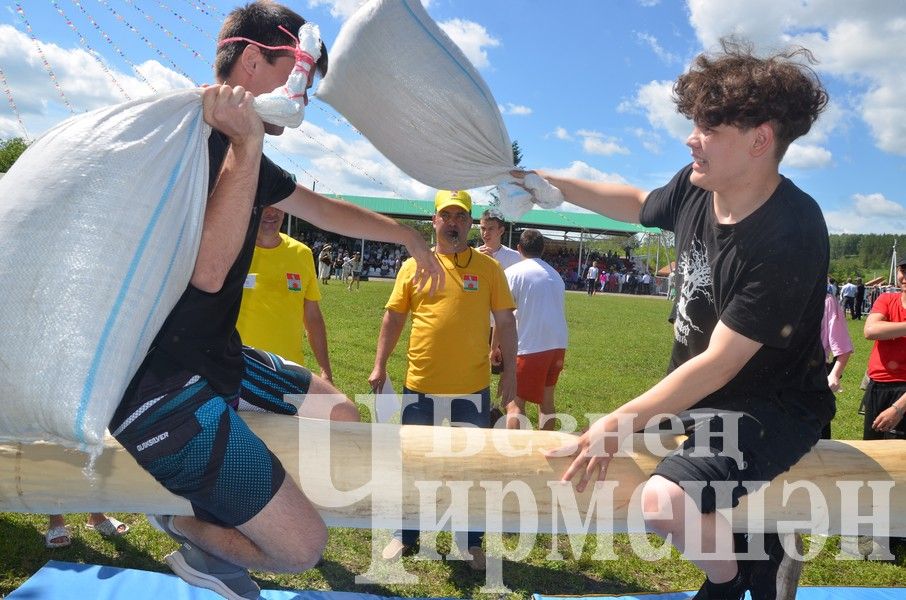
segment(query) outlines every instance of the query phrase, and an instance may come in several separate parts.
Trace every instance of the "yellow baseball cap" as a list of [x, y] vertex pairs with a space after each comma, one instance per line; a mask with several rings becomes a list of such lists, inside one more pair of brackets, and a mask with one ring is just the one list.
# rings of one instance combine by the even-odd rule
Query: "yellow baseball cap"
[[457, 206], [471, 214], [472, 203], [470, 195], [467, 192], [459, 190], [450, 191], [446, 190], [441, 190], [436, 193], [435, 200], [435, 213], [450, 206]]

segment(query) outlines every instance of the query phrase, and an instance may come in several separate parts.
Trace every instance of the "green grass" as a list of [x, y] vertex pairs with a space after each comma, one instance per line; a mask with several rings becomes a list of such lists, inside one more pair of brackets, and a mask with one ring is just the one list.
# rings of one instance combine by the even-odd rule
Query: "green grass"
[[[672, 335], [666, 316], [670, 305], [662, 299], [604, 295], [589, 298], [583, 293], [571, 293], [566, 297], [570, 339], [565, 368], [557, 389], [557, 410], [575, 415], [581, 428], [588, 424], [583, 415], [610, 411], [658, 381], [667, 366]], [[503, 563], [503, 581], [515, 598], [528, 598], [532, 592], [551, 594], [595, 594], [666, 591], [697, 588], [703, 578], [699, 571], [672, 551], [668, 559], [650, 562], [632, 553], [627, 535], [616, 535], [611, 543], [619, 560], [595, 560], [596, 537], [588, 536], [581, 556], [574, 557], [567, 537], [558, 535], [556, 543], [565, 560], [551, 559], [552, 536], [539, 535], [535, 547], [523, 561]], [[168, 572], [161, 558], [177, 546], [170, 539], [151, 529], [141, 515], [117, 514], [133, 527], [131, 533], [116, 541], [105, 540], [81, 527], [87, 515], [69, 515], [68, 520], [75, 532], [71, 549], [46, 550], [42, 542], [47, 518], [39, 515], [0, 514], [0, 596], [12, 591], [49, 559], [110, 565]], [[371, 562], [371, 530], [333, 529], [324, 559], [319, 567], [301, 575], [255, 574], [263, 587], [295, 589], [328, 589], [408, 596], [477, 597], [485, 581], [459, 561], [427, 561], [404, 558], [405, 569], [419, 577], [416, 585], [356, 585], [355, 576], [366, 573]], [[336, 383], [347, 395], [366, 393], [383, 306], [392, 286], [389, 282], [366, 282], [359, 292], [349, 292], [335, 280], [323, 289], [323, 304]], [[804, 569], [803, 585], [903, 586], [906, 580], [903, 556], [897, 564], [836, 560], [839, 538], [830, 538], [823, 552]], [[838, 397], [838, 415], [834, 423], [834, 436], [839, 439], [860, 439], [862, 425], [857, 410], [862, 394], [858, 388], [871, 345], [861, 335], [861, 322], [848, 323], [857, 349], [844, 377], [843, 391]], [[404, 374], [406, 331], [388, 367], [393, 381], [402, 383]], [[437, 544], [440, 553], [450, 552], [449, 534], [439, 534]], [[388, 534], [378, 531], [377, 553]], [[505, 536], [505, 543], [514, 544], [513, 536]]]

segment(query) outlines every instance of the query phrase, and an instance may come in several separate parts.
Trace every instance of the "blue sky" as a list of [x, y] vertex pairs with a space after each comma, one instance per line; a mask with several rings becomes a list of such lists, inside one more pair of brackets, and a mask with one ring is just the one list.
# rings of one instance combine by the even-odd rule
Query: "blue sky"
[[[906, 4], [901, 0], [758, 0], [572, 0], [557, 2], [537, 0], [423, 0], [429, 13], [463, 50], [486, 80], [502, 110], [511, 138], [519, 141], [526, 165], [593, 179], [628, 182], [648, 190], [662, 184], [690, 159], [683, 141], [690, 127], [669, 102], [670, 85], [699, 51], [715, 48], [718, 38], [731, 32], [749, 38], [762, 52], [797, 42], [813, 50], [820, 62], [816, 69], [831, 94], [831, 105], [810, 134], [792, 146], [780, 169], [821, 204], [831, 233], [901, 233], [906, 230], [906, 73], [901, 63], [906, 53]], [[212, 81], [213, 40], [223, 16], [237, 2], [188, 0], [0, 0], [0, 138], [23, 135], [32, 139], [71, 114], [161, 91]], [[315, 180], [319, 191], [346, 194], [430, 198], [434, 191], [402, 174], [325, 104], [314, 99], [301, 129], [271, 140], [265, 151], [308, 184]], [[328, 48], [359, 0], [303, 0], [289, 4], [320, 27]]]

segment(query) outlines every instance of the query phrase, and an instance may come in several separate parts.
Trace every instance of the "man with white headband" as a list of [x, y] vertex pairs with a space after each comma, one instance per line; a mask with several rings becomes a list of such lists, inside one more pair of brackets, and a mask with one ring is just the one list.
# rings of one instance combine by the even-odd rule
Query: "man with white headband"
[[[151, 521], [182, 545], [165, 560], [182, 579], [230, 598], [258, 598], [259, 590], [246, 569], [297, 573], [317, 564], [327, 540], [326, 528], [317, 512], [272, 453], [235, 412], [241, 400], [278, 412], [344, 420], [358, 420], [358, 410], [332, 384], [300, 367], [286, 363], [278, 356], [243, 347], [236, 325], [242, 293], [254, 248], [257, 229], [264, 208], [272, 205], [322, 228], [355, 237], [390, 242], [403, 241], [418, 264], [414, 279], [431, 290], [443, 284], [443, 272], [419, 233], [389, 219], [345, 202], [328, 199], [296, 184], [293, 177], [262, 154], [264, 134], [280, 135], [282, 128], [262, 121], [252, 107], [254, 97], [284, 88], [291, 74], [307, 76], [310, 88], [315, 72], [326, 74], [328, 58], [322, 43], [317, 57], [300, 51], [293, 35], [306, 22], [302, 17], [277, 3], [258, 1], [230, 12], [220, 32], [215, 66], [218, 83], [203, 91], [203, 119], [214, 129], [209, 140], [210, 180], [202, 236], [191, 282], [159, 332], [145, 360], [133, 378], [109, 426], [115, 437], [161, 485], [192, 502], [195, 517], [150, 516]], [[282, 400], [285, 394], [309, 394], [298, 408]], [[306, 93], [294, 94], [307, 104]]]

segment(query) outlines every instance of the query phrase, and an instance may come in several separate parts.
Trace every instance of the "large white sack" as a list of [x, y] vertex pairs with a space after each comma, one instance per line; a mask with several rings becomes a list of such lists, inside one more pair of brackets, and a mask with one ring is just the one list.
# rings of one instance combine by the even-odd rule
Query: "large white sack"
[[100, 451], [105, 428], [129, 381], [163, 321], [189, 282], [199, 241], [208, 181], [207, 125], [202, 120], [199, 89], [164, 94], [80, 115], [61, 123], [32, 144], [0, 183], [0, 441], [51, 441], [90, 451]]
[[[130, 380], [163, 322], [189, 283], [197, 253], [207, 195], [209, 162], [207, 141], [211, 130], [202, 119], [201, 89], [192, 89], [149, 97], [74, 117], [53, 128], [28, 148], [0, 183], [0, 441], [51, 441], [97, 454], [103, 449], [104, 431]], [[264, 121], [283, 126], [299, 126], [305, 113], [301, 98], [308, 82], [308, 72], [321, 53], [319, 28], [308, 23], [300, 28], [296, 65], [285, 86], [255, 98], [254, 109]]]
[[443, 189], [468, 189], [512, 180], [507, 173], [513, 168], [511, 143], [496, 102], [485, 82], [454, 42], [443, 32], [425, 11], [420, 0], [372, 0], [357, 11], [343, 26], [331, 51], [329, 72], [318, 88], [317, 97], [331, 105], [372, 142], [376, 148], [405, 173], [431, 187]]

